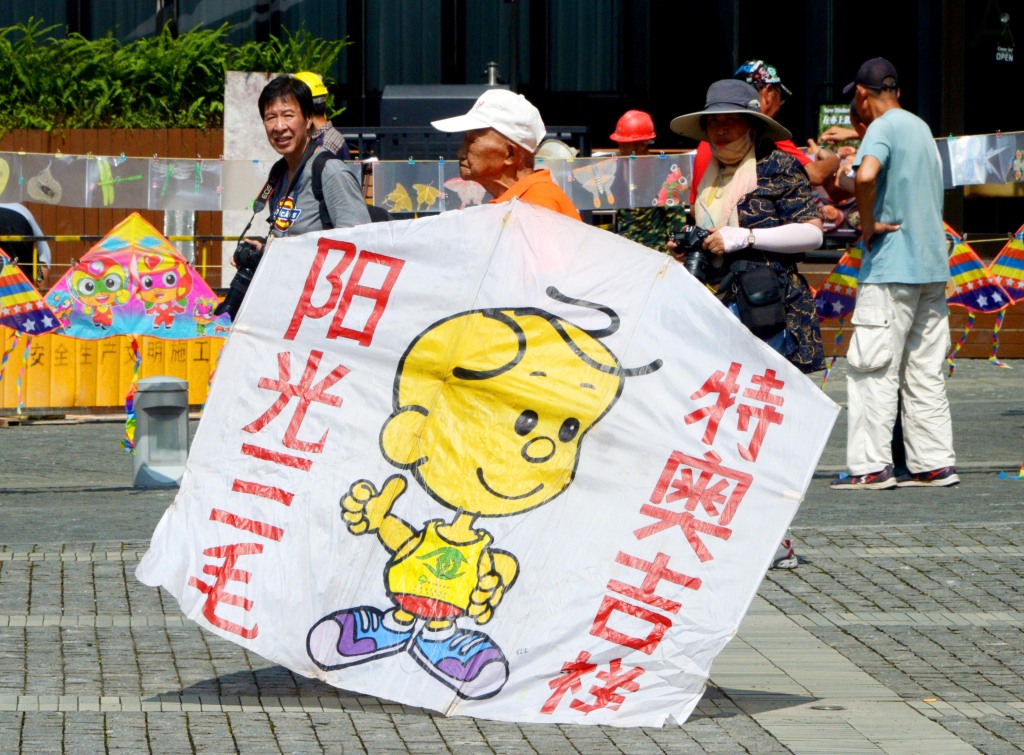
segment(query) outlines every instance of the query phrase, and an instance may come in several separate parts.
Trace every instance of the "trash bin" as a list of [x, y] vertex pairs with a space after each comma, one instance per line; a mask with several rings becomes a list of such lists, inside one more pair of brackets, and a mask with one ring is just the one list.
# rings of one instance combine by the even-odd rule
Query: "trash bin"
[[159, 376], [138, 381], [134, 405], [136, 415], [135, 452], [133, 459], [133, 486], [139, 488], [175, 487], [179, 485], [185, 467], [188, 450], [188, 381], [178, 378]]

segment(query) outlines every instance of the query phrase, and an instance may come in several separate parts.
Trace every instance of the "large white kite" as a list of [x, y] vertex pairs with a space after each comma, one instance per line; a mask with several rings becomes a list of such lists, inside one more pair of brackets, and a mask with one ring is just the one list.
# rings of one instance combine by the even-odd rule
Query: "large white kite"
[[136, 576], [170, 591], [188, 617], [208, 629], [294, 671], [346, 689], [443, 712], [512, 721], [653, 725], [686, 720], [703, 693], [713, 659], [734, 634], [803, 496], [839, 409], [804, 376], [753, 336], [676, 261], [623, 239], [529, 204], [511, 203], [275, 241], [261, 263], [224, 351], [177, 499], [162, 518]]

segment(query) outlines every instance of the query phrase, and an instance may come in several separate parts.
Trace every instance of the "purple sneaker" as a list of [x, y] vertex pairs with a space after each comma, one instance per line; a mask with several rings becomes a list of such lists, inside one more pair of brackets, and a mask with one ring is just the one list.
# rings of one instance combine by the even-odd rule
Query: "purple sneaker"
[[429, 673], [465, 699], [482, 699], [493, 696], [501, 690], [508, 678], [508, 663], [500, 649], [485, 633], [454, 627], [438, 631], [423, 630], [416, 638], [410, 652], [413, 656]]
[[894, 474], [892, 466], [885, 466], [882, 470], [873, 473], [851, 476], [843, 473], [829, 486], [833, 489], [841, 490], [845, 489], [850, 490], [860, 489], [881, 490], [897, 488], [897, 480]]
[[959, 484], [960, 480], [956, 472], [956, 468], [951, 466], [918, 473], [910, 472], [903, 476], [897, 478], [898, 487], [947, 487]]
[[327, 671], [357, 664], [405, 650], [413, 634], [414, 624], [401, 625], [390, 616], [373, 607], [363, 606], [339, 611], [323, 618], [314, 625], [307, 636], [307, 653], [317, 666]]

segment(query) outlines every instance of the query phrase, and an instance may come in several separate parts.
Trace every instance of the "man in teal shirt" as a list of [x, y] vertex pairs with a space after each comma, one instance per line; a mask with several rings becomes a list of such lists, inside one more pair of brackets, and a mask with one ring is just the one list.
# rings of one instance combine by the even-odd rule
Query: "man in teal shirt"
[[[859, 278], [856, 305], [852, 320], [854, 331], [848, 353], [848, 408], [847, 475], [832, 484], [833, 489], [885, 489], [900, 486], [950, 486], [958, 483], [943, 365], [950, 343], [945, 285], [949, 277], [948, 252], [942, 221], [943, 191], [940, 157], [926, 122], [900, 107], [897, 72], [889, 61], [876, 57], [864, 63], [844, 93], [855, 87], [857, 112], [868, 127], [857, 154], [855, 190], [865, 246]], [[898, 398], [902, 400], [904, 438], [909, 474], [897, 479], [893, 474], [891, 443]]]

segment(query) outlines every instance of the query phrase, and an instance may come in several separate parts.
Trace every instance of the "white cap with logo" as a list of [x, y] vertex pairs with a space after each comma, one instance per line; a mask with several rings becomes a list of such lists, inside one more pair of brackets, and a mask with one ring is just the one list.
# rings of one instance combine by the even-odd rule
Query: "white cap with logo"
[[431, 125], [441, 131], [452, 133], [485, 128], [492, 128], [530, 153], [534, 153], [547, 132], [538, 110], [522, 95], [503, 89], [490, 89], [483, 93], [477, 100], [469, 112], [464, 115], [433, 121]]

